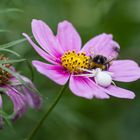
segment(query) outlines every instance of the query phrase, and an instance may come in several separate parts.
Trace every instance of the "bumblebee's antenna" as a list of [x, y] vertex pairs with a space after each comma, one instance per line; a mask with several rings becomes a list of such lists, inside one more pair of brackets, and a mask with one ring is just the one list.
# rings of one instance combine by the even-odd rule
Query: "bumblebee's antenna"
[[117, 59], [115, 58], [113, 58], [104, 63], [106, 64], [111, 62], [112, 61]]
[[90, 49], [90, 54], [93, 55], [94, 55], [94, 48], [92, 46]]

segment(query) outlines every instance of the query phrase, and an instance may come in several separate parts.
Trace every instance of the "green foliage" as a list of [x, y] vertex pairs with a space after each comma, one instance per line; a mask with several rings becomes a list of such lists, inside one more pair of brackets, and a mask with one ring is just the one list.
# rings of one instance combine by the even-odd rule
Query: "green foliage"
[[23, 12], [23, 10], [16, 8], [7, 8], [9, 9], [4, 9], [0, 10], [0, 14], [4, 14], [14, 12]]
[[11, 49], [0, 48], [0, 51], [3, 52], [7, 52], [12, 54], [18, 57], [20, 57], [20, 55], [14, 51], [10, 50]]
[[26, 41], [26, 39], [24, 38], [22, 39], [21, 39], [14, 41], [11, 42], [6, 44], [0, 45], [0, 49], [6, 49], [14, 46]]
[[0, 29], [0, 33], [6, 32], [10, 32], [7, 30]]
[[26, 60], [27, 59], [17, 59], [19, 60], [15, 59], [17, 60], [2, 60], [1, 59], [0, 64], [5, 64], [9, 63], [10, 64], [22, 62]]
[[0, 118], [1, 116], [5, 124], [6, 123], [12, 130], [13, 128], [12, 124], [10, 120], [11, 116], [6, 113], [1, 109], [0, 110]]

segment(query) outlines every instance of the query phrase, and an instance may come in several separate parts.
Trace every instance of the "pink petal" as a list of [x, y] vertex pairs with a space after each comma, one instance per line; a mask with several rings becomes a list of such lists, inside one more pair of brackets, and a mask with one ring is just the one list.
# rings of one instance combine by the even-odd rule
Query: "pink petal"
[[43, 50], [36, 45], [27, 34], [23, 33], [23, 36], [26, 37], [26, 38], [28, 41], [36, 51], [39, 55], [49, 62], [54, 63], [52, 64], [56, 64], [56, 60], [57, 61], [55, 57], [51, 56], [48, 54]]
[[2, 97], [0, 93], [0, 108], [2, 108]]
[[[0, 116], [0, 129], [2, 129], [4, 124], [3, 119], [3, 117], [1, 113]], [[2, 95], [0, 93], [0, 109], [2, 109], [2, 105], [3, 103], [2, 99]]]
[[[26, 101], [27, 104], [31, 107], [35, 109], [39, 109], [41, 105], [42, 101], [42, 100], [38, 93], [37, 94], [37, 90], [36, 88], [32, 82], [31, 80], [24, 76], [20, 75], [18, 75], [26, 84], [26, 86], [20, 83], [21, 84], [16, 84], [16, 82], [14, 86], [13, 84], [14, 89], [15, 89], [20, 92], [22, 92], [23, 95], [25, 95]], [[13, 83], [14, 82], [16, 81], [13, 79], [11, 80]], [[14, 80], [15, 81], [13, 81], [12, 80]]]
[[42, 74], [46, 76], [58, 84], [62, 85], [66, 84], [67, 80], [68, 81], [70, 74], [64, 70], [65, 69], [61, 66], [57, 66], [48, 64], [38, 61], [32, 61], [33, 66]]
[[41, 47], [50, 54], [56, 57], [61, 56], [63, 53], [58, 41], [57, 40], [53, 34], [51, 30], [48, 25], [43, 22], [44, 21], [33, 19], [32, 22], [32, 31], [35, 38]]
[[102, 88], [103, 91], [110, 95], [115, 97], [122, 98], [132, 99], [136, 96], [135, 95], [132, 91], [128, 90], [115, 86], [112, 85], [107, 88]]
[[60, 43], [63, 50], [65, 51], [74, 50], [78, 52], [79, 50], [80, 52], [81, 44], [81, 39], [78, 33], [71, 23], [68, 22], [68, 21], [64, 21], [60, 23], [59, 24], [58, 26], [57, 37]]
[[112, 65], [110, 66], [109, 71], [113, 73], [113, 80], [125, 82], [129, 82], [134, 81], [140, 78], [140, 68], [137, 63], [131, 60], [115, 60], [117, 61], [113, 61]]
[[113, 39], [111, 38], [113, 38], [111, 34], [107, 34], [103, 33], [103, 34], [97, 36], [88, 41], [84, 46], [81, 51], [82, 52], [86, 52], [87, 55], [92, 55], [90, 54], [97, 55], [102, 55], [110, 59], [115, 58], [118, 56], [118, 52], [120, 48], [120, 47], [117, 42], [113, 41]]
[[13, 117], [14, 120], [22, 116], [27, 109], [27, 104], [26, 103], [25, 96], [17, 91], [17, 90], [12, 87], [8, 86], [7, 87], [7, 93], [6, 91], [7, 96], [9, 96], [12, 101], [14, 105], [14, 119]]
[[101, 99], [108, 99], [109, 97], [106, 93], [102, 92], [103, 91], [99, 89], [93, 81], [88, 78], [84, 77], [71, 76], [70, 81], [70, 82], [69, 86], [71, 90], [75, 95], [89, 99], [93, 98], [94, 97]]

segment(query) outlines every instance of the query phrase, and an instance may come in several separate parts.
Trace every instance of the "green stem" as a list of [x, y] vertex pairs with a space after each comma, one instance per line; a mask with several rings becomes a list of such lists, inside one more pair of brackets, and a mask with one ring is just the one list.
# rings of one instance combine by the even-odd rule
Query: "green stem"
[[67, 84], [65, 84], [61, 89], [59, 93], [55, 99], [54, 100], [54, 101], [50, 106], [48, 110], [40, 120], [34, 128], [29, 135], [25, 140], [31, 140], [36, 133], [42, 125], [50, 113], [56, 105], [60, 99], [64, 92], [67, 87]]

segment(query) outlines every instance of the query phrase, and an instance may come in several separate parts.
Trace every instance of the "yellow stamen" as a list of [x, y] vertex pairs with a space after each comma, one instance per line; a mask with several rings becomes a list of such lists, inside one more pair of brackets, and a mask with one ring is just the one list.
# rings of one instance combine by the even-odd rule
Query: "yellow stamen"
[[79, 73], [83, 71], [79, 69], [81, 68], [88, 69], [89, 65], [89, 63], [90, 57], [85, 55], [85, 53], [77, 53], [74, 51], [69, 51], [65, 53], [64, 54], [61, 58], [61, 62], [63, 67], [64, 67], [71, 73]]

